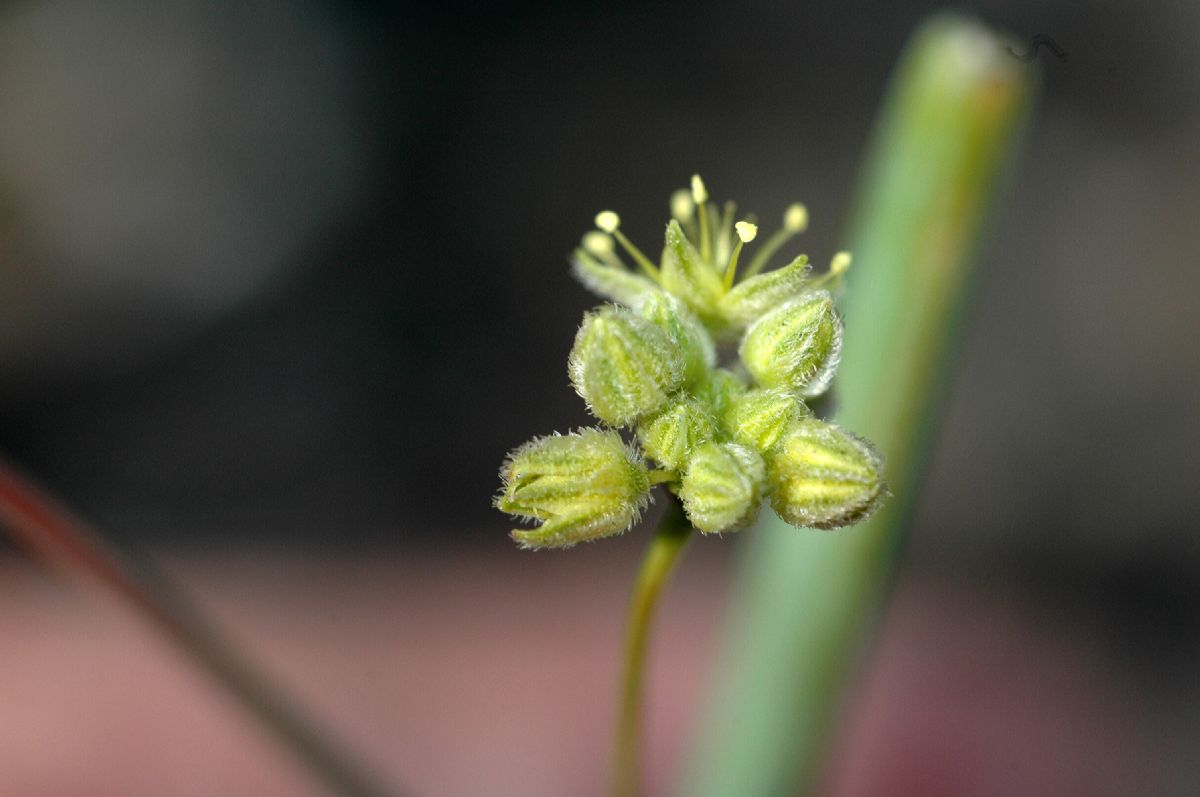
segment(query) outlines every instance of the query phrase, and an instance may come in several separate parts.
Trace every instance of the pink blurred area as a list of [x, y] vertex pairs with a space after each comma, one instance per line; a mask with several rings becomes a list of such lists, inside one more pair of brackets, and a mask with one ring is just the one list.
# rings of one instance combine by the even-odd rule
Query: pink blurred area
[[[609, 546], [586, 546], [570, 555], [506, 553], [493, 559], [348, 554], [337, 557], [270, 554], [175, 558], [170, 568], [240, 645], [406, 795], [585, 797], [604, 793], [621, 615], [640, 540], [626, 539]], [[1152, 792], [1153, 720], [1126, 683], [1067, 621], [1001, 596], [948, 585], [936, 579], [904, 579], [847, 721], [824, 793], [841, 796], [1116, 795]], [[0, 795], [139, 797], [318, 795], [325, 792], [200, 673], [116, 602], [55, 583], [18, 558], [0, 559]], [[650, 687], [648, 794], [667, 794], [701, 703], [701, 690], [710, 672], [728, 584], [728, 544], [694, 545], [662, 607]]]

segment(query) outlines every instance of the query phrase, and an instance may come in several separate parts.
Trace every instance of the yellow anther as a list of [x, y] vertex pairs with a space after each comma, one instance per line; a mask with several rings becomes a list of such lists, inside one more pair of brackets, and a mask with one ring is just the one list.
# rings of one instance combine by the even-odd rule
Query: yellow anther
[[796, 203], [791, 205], [786, 209], [783, 222], [785, 229], [797, 233], [802, 232], [808, 227], [808, 213], [804, 204]]
[[846, 272], [850, 268], [852, 260], [852, 254], [846, 251], [842, 251], [835, 254], [831, 261], [829, 272], [832, 275], [840, 275]]
[[696, 205], [703, 205], [708, 199], [708, 193], [703, 181], [699, 174], [694, 174], [691, 178], [691, 195], [693, 200]]
[[745, 243], [749, 243], [756, 237], [758, 229], [757, 225], [744, 221], [739, 221], [733, 225], [737, 234], [741, 242]]
[[603, 257], [612, 253], [614, 249], [614, 243], [612, 238], [609, 234], [594, 230], [588, 232], [583, 236], [582, 243], [584, 249], [590, 253], [598, 257]]
[[595, 224], [601, 230], [607, 233], [613, 233], [620, 227], [620, 218], [617, 213], [609, 210], [605, 210], [597, 214], [595, 218]]
[[692, 197], [691, 192], [685, 189], [680, 189], [672, 194], [670, 202], [671, 213], [672, 217], [681, 222], [686, 222], [691, 220], [695, 206]]

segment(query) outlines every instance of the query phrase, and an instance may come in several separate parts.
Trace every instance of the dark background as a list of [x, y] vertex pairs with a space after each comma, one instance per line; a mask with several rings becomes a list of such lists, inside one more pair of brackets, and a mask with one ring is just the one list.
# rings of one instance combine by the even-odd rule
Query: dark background
[[[505, 547], [509, 521], [489, 507], [504, 453], [530, 436], [590, 423], [564, 372], [574, 328], [593, 299], [569, 277], [566, 256], [599, 208], [618, 209], [633, 240], [654, 252], [671, 192], [699, 170], [713, 192], [773, 220], [791, 200], [807, 202], [812, 221], [802, 247], [820, 264], [845, 243], [840, 232], [876, 108], [906, 35], [935, 5], [920, 3], [633, 3], [586, 7], [541, 3], [479, 9], [470, 4], [191, 2], [161, 4], [9, 3], [0, 8], [0, 449], [119, 538], [177, 551], [416, 549], [433, 556]], [[1022, 41], [1046, 33], [1068, 54], [1039, 53], [1042, 96], [983, 253], [977, 295], [904, 572], [945, 575], [1026, 595], [1094, 632], [1106, 661], [1168, 718], [1183, 746], [1200, 737], [1200, 559], [1197, 474], [1200, 313], [1200, 60], [1194, 47], [1200, 7], [1186, 3], [974, 3], [969, 10]], [[1179, 782], [1197, 774], [1196, 763], [1181, 755]]]

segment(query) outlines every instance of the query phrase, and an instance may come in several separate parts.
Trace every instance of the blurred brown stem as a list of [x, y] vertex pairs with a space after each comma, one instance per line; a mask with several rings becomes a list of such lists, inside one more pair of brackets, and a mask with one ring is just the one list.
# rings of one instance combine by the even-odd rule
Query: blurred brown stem
[[173, 642], [212, 677], [333, 792], [344, 797], [383, 797], [392, 793], [384, 789], [323, 732], [244, 658], [238, 656], [215, 627], [163, 573], [145, 559], [119, 549], [4, 461], [0, 459], [0, 523], [16, 541], [44, 563], [79, 578], [99, 582], [116, 594], [127, 606]]

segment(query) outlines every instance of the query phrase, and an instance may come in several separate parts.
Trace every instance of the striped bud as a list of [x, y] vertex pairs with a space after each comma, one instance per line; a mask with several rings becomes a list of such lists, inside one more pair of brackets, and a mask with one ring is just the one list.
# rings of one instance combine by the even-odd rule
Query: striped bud
[[705, 378], [716, 359], [715, 347], [711, 337], [700, 322], [678, 298], [659, 291], [653, 291], [640, 296], [636, 306], [640, 315], [664, 331], [683, 357], [685, 385], [694, 385]]
[[747, 391], [748, 387], [741, 377], [728, 369], [717, 368], [711, 370], [706, 380], [696, 387], [694, 392], [695, 396], [709, 407], [713, 415], [718, 419], [723, 418], [728, 408], [733, 400]]
[[733, 443], [709, 442], [694, 448], [681, 479], [679, 495], [687, 515], [695, 528], [704, 533], [732, 531], [742, 528], [754, 520], [759, 508], [765, 483], [765, 470], [762, 458], [752, 449]]
[[665, 331], [622, 307], [606, 306], [586, 315], [577, 335], [568, 362], [568, 372], [573, 385], [595, 416], [606, 423], [617, 426], [627, 425], [642, 417], [657, 412], [666, 406], [670, 395], [679, 388], [683, 380], [683, 358]]
[[803, 255], [784, 267], [762, 274], [752, 276], [735, 285], [720, 301], [720, 309], [724, 317], [733, 325], [743, 327], [784, 302], [799, 296], [806, 288], [810, 270], [807, 256]]
[[734, 441], [763, 453], [772, 448], [793, 422], [810, 414], [808, 409], [797, 395], [787, 388], [762, 388], [749, 391], [733, 399], [723, 417], [724, 428]]
[[638, 426], [638, 438], [646, 455], [665, 468], [676, 471], [683, 467], [689, 454], [694, 447], [713, 438], [717, 430], [717, 423], [708, 407], [695, 398], [685, 398], [676, 401], [660, 414]]
[[724, 290], [721, 277], [710, 264], [706, 262], [688, 239], [677, 221], [672, 219], [667, 225], [661, 269], [661, 281], [664, 289], [683, 299], [692, 310], [707, 324], [717, 321], [717, 304]]
[[829, 292], [817, 291], [786, 303], [769, 312], [749, 327], [739, 349], [739, 355], [743, 363], [762, 387], [784, 387], [798, 391], [805, 397], [819, 396], [827, 387], [836, 369], [841, 347], [842, 325]]
[[504, 491], [494, 502], [503, 512], [542, 523], [534, 530], [515, 529], [510, 533], [513, 539], [525, 548], [558, 548], [571, 546], [579, 542], [620, 534], [635, 522], [648, 501], [650, 487], [646, 467], [614, 430], [584, 429], [576, 433], [537, 438], [511, 452], [500, 471]]
[[831, 529], [852, 525], [868, 517], [888, 494], [882, 478], [882, 458], [872, 445], [833, 425], [811, 417], [793, 424], [768, 455], [767, 474], [772, 490], [771, 503], [776, 512], [789, 524], [799, 527]]

